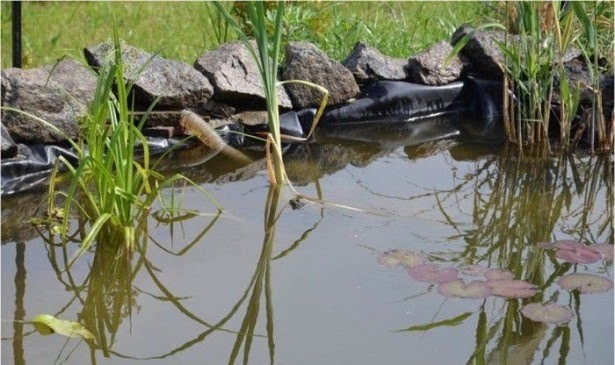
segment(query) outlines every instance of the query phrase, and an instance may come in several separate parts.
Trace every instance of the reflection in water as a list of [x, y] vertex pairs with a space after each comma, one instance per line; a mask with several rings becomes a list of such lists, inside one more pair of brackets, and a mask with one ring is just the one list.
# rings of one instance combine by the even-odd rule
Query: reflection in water
[[[576, 265], [558, 261], [553, 251], [536, 248], [538, 242], [570, 238], [589, 244], [613, 241], [613, 205], [604, 202], [613, 202], [613, 165], [608, 157], [563, 157], [559, 159], [533, 160], [495, 153], [492, 146], [468, 147], [455, 140], [444, 140], [416, 145], [390, 131], [388, 141], [370, 129], [378, 143], [373, 143], [364, 136], [350, 139], [321, 135], [319, 142], [292, 146], [285, 157], [289, 178], [299, 186], [313, 181], [320, 196], [319, 178], [350, 167], [366, 167], [400, 147], [408, 159], [417, 160], [439, 153], [448, 153], [456, 161], [472, 161], [472, 171], [461, 173], [454, 168], [447, 172], [455, 183], [451, 186], [411, 193], [421, 195], [395, 196], [393, 190], [380, 193], [369, 191], [369, 198], [384, 206], [393, 199], [416, 208], [417, 214], [439, 212], [442, 224], [457, 234], [451, 240], [464, 243], [439, 253], [441, 245], [430, 248], [429, 258], [453, 266], [474, 264], [511, 271], [516, 278], [531, 282], [542, 290], [530, 299], [489, 298], [478, 302], [470, 311], [466, 309], [452, 315], [452, 321], [431, 319], [419, 328], [422, 333], [463, 324], [474, 339], [473, 347], [464, 350], [466, 363], [517, 364], [567, 362], [572, 346], [583, 346], [588, 324], [581, 322], [581, 308], [585, 297], [559, 289], [554, 282], [566, 273], [595, 270], [595, 266]], [[59, 281], [72, 297], [54, 313], [61, 318], [77, 312], [80, 320], [96, 337], [96, 343], [88, 343], [92, 364], [102, 355], [117, 359], [161, 359], [161, 363], [174, 362], [177, 355], [221, 333], [231, 337], [230, 346], [224, 350], [229, 363], [267, 362], [258, 353], [258, 344], [265, 343], [266, 356], [271, 364], [284, 353], [284, 339], [280, 339], [280, 298], [274, 303], [271, 262], [284, 262], [313, 233], [324, 235], [319, 225], [326, 209], [321, 208], [320, 219], [294, 242], [275, 253], [276, 226], [287, 204], [280, 204], [281, 190], [269, 187], [264, 208], [264, 231], [258, 257], [250, 258], [256, 267], [249, 274], [237, 300], [233, 290], [224, 293], [232, 296], [232, 302], [213, 320], [201, 317], [165, 282], [151, 249], [159, 248], [166, 256], [179, 259], [169, 264], [181, 265], [219, 220], [219, 215], [196, 224], [200, 215], [153, 213], [155, 223], [169, 228], [171, 240], [183, 224], [200, 227], [191, 240], [179, 247], [147, 234], [151, 227], [142, 225], [136, 249], [132, 254], [108, 249], [101, 245], [80, 260], [91, 254], [92, 266], [87, 273], [67, 266], [72, 254], [67, 246], [56, 245], [50, 238], [47, 247], [49, 260]], [[149, 348], [146, 357], [118, 350], [119, 334], [126, 333], [145, 298], [154, 300], [172, 310], [164, 316], [187, 323], [182, 334], [197, 328], [189, 339], [166, 348]], [[220, 183], [248, 180], [265, 169], [263, 160], [244, 166], [230, 165], [215, 157], [184, 172], [195, 181]], [[533, 322], [522, 316], [518, 310], [527, 303], [552, 301], [568, 305], [575, 311], [575, 322], [559, 327]], [[16, 244], [15, 301], [14, 320], [25, 318], [25, 244]], [[23, 341], [31, 332], [24, 333], [23, 324], [17, 321], [13, 323], [12, 354], [15, 364], [23, 364], [26, 357]], [[18, 237], [20, 225], [5, 230], [5, 212], [3, 208], [3, 240]], [[73, 240], [79, 242], [85, 230], [78, 226]], [[447, 299], [444, 305], [456, 308], [459, 299]], [[612, 276], [612, 263], [598, 269]], [[13, 222], [25, 221], [25, 208]], [[408, 332], [394, 334], [396, 338], [409, 339]], [[427, 299], [427, 295], [413, 298], [413, 304]], [[432, 313], [414, 320], [422, 322], [428, 321]], [[73, 350], [67, 350], [63, 357], [69, 362]], [[278, 305], [278, 322], [274, 320], [274, 304]], [[143, 280], [157, 293], [145, 290]], [[40, 203], [40, 198], [29, 199], [34, 206]], [[329, 251], [318, 251], [314, 255], [326, 255]], [[25, 206], [26, 198], [14, 204]], [[162, 334], [138, 334], [146, 337]]]
[[[450, 262], [456, 265], [478, 265], [512, 272], [515, 278], [535, 284], [541, 289], [535, 296], [525, 299], [484, 299], [479, 309], [476, 328], [476, 348], [466, 363], [515, 364], [528, 364], [538, 360], [548, 362], [552, 353], [557, 354], [559, 363], [565, 363], [571, 342], [571, 329], [566, 326], [551, 327], [525, 318], [518, 310], [527, 303], [557, 303], [559, 296], [563, 296], [560, 304], [572, 306], [578, 320], [577, 330], [583, 347], [583, 329], [580, 316], [581, 296], [576, 292], [569, 293], [558, 288], [554, 283], [564, 274], [583, 269], [572, 264], [556, 260], [553, 252], [537, 247], [538, 243], [567, 238], [555, 236], [555, 232], [563, 232], [574, 239], [591, 245], [602, 237], [613, 243], [613, 204], [606, 204], [606, 210], [601, 202], [613, 200], [613, 164], [608, 157], [594, 157], [579, 159], [568, 155], [555, 159], [520, 159], [503, 153], [483, 160], [473, 176], [464, 176], [461, 183], [448, 191], [439, 191], [432, 194], [442, 215], [451, 227], [463, 227], [465, 220], [451, 217], [470, 216], [474, 225], [468, 229], [456, 228], [466, 244], [463, 250], [455, 253], [434, 254], [439, 262]], [[473, 203], [469, 212], [460, 212], [459, 195], [470, 194]], [[410, 328], [425, 330], [450, 325], [451, 321], [441, 321]], [[500, 307], [490, 319], [485, 308], [488, 303]], [[559, 342], [559, 350], [553, 349]], [[599, 271], [610, 270], [599, 267]], [[576, 195], [581, 199], [572, 199]]]

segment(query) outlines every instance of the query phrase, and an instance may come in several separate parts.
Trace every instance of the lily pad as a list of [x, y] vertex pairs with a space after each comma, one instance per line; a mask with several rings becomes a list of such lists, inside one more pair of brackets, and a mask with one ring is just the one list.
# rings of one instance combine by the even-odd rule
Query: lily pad
[[426, 258], [414, 252], [406, 250], [396, 249], [391, 250], [387, 251], [380, 254], [377, 259], [378, 263], [385, 266], [393, 268], [398, 266], [411, 267], [425, 263], [427, 260]]
[[486, 282], [489, 286], [493, 295], [509, 298], [528, 298], [534, 296], [538, 290], [536, 286], [525, 281], [519, 280], [510, 280], [506, 279], [504, 280], [490, 280]]
[[473, 281], [467, 284], [461, 279], [457, 279], [449, 282], [440, 284], [438, 287], [438, 293], [447, 297], [471, 298], [474, 299], [487, 297], [491, 294], [491, 290], [488, 284], [483, 281]]
[[569, 274], [562, 277], [556, 282], [564, 289], [569, 291], [576, 290], [583, 294], [589, 294], [608, 291], [613, 287], [613, 282], [608, 278], [593, 274], [585, 273], [572, 273], [574, 274]]
[[580, 243], [572, 243], [560, 244], [559, 242], [555, 244], [556, 252], [556, 257], [557, 257], [571, 263], [590, 264], [599, 261], [602, 257], [601, 253], [587, 246]]
[[526, 317], [534, 321], [547, 323], [551, 323], [559, 325], [569, 322], [573, 316], [573, 312], [569, 308], [553, 303], [549, 303], [545, 305], [538, 303], [530, 303], [521, 308], [521, 313]]
[[59, 319], [51, 315], [45, 314], [39, 314], [32, 319], [32, 322], [39, 333], [43, 335], [47, 335], [53, 333], [57, 333], [69, 337], [81, 337], [87, 340], [94, 340], [93, 334], [80, 324], [81, 323]]
[[431, 263], [427, 263], [411, 267], [407, 269], [409, 275], [415, 280], [422, 282], [426, 282], [434, 284], [446, 283], [457, 279], [458, 274], [458, 270], [454, 268], [441, 268], [436, 264]]

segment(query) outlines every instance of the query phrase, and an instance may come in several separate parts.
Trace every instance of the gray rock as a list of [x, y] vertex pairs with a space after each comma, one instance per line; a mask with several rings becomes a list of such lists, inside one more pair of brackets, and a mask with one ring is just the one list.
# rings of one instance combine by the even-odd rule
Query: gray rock
[[[257, 104], [249, 106], [265, 106], [265, 95], [262, 80], [256, 63], [251, 54], [242, 42], [226, 43], [213, 51], [204, 52], [194, 63], [194, 67], [209, 79], [213, 85], [215, 92], [214, 99], [238, 106], [243, 106], [247, 103]], [[278, 105], [285, 108], [292, 108], [292, 104], [288, 95], [284, 89], [280, 88], [278, 92]], [[253, 41], [253, 45], [256, 51], [256, 45]]]
[[18, 148], [16, 143], [14, 142], [4, 124], [0, 124], [1, 130], [1, 140], [0, 144], [1, 152], [1, 158], [9, 158], [14, 157], [17, 153]]
[[[129, 82], [133, 82], [136, 101], [142, 108], [147, 107], [159, 97], [157, 107], [179, 110], [183, 108], [197, 108], [207, 102], [213, 94], [213, 89], [208, 79], [188, 64], [178, 61], [166, 59], [162, 57], [131, 46], [121, 41], [122, 61], [124, 68], [124, 78]], [[97, 68], [108, 64], [111, 60], [114, 47], [112, 43], [103, 43], [84, 48], [84, 55], [90, 65]]]
[[2, 112], [2, 122], [16, 142], [35, 143], [55, 143], [65, 141], [67, 137], [72, 139], [77, 138], [80, 130], [78, 120], [85, 115], [94, 95], [96, 86], [96, 79], [92, 71], [88, 68], [71, 59], [63, 59], [56, 64], [34, 69], [27, 69], [9, 68], [1, 71], [2, 105], [19, 109], [30, 113], [54, 125], [61, 130], [61, 134], [54, 132], [43, 124], [23, 114], [4, 110]]
[[359, 83], [363, 83], [381, 80], [403, 80], [408, 77], [406, 67], [408, 62], [406, 59], [389, 57], [382, 54], [379, 50], [361, 42], [357, 42], [351, 53], [342, 63], [342, 64], [353, 73], [355, 80]]
[[409, 59], [408, 64], [408, 69], [410, 76], [410, 80], [417, 83], [428, 85], [445, 85], [458, 79], [462, 73], [463, 63], [458, 56], [454, 56], [447, 64], [446, 60], [453, 48], [448, 42], [442, 41], [433, 45], [425, 51]]
[[[286, 63], [283, 75], [283, 80], [305, 80], [319, 85], [327, 89], [329, 93], [329, 105], [340, 104], [357, 95], [360, 91], [352, 73], [340, 63], [330, 59], [325, 53], [309, 42], [288, 42], [285, 52]], [[305, 86], [294, 84], [285, 84], [286, 88], [296, 108], [302, 108], [321, 105], [322, 95], [318, 90]]]
[[[501, 67], [504, 63], [504, 56], [496, 42], [504, 42], [506, 34], [502, 31], [491, 30], [487, 31], [476, 31], [472, 28], [468, 26], [461, 26], [454, 33], [451, 40], [453, 46], [467, 34], [474, 32], [469, 41], [461, 51], [461, 55], [465, 57], [471, 65], [468, 71], [471, 71], [485, 78], [501, 80], [503, 76], [503, 72]], [[518, 39], [519, 35], [508, 35], [509, 42]]]

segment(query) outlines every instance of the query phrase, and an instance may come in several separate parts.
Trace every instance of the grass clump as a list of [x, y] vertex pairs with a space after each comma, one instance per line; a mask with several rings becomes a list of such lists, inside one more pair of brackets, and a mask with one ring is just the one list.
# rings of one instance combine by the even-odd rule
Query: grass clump
[[[81, 136], [78, 140], [69, 142], [78, 155], [78, 165], [74, 165], [61, 156], [50, 185], [49, 204], [49, 214], [59, 211], [63, 212], [59, 226], [54, 233], [61, 233], [66, 240], [71, 210], [76, 209], [80, 223], [89, 224], [89, 231], [82, 241], [77, 256], [87, 250], [96, 242], [105, 245], [122, 245], [130, 252], [134, 248], [136, 234], [135, 230], [148, 216], [152, 205], [160, 195], [162, 189], [173, 186], [177, 181], [183, 181], [192, 185], [210, 199], [220, 212], [220, 206], [205, 190], [182, 175], [177, 174], [167, 178], [154, 170], [155, 166], [151, 161], [147, 140], [140, 130], [146, 120], [149, 110], [136, 124], [129, 101], [132, 85], [125, 83], [119, 37], [116, 28], [114, 34], [114, 50], [111, 54], [112, 58], [98, 70], [98, 80], [94, 98], [87, 116], [83, 119]], [[66, 191], [57, 191], [54, 181], [59, 166], [67, 168], [70, 183]], [[32, 116], [56, 132], [62, 134], [58, 128], [39, 118]], [[63, 209], [56, 208], [55, 203], [57, 198], [63, 198]], [[136, 155], [138, 148], [143, 151]]]

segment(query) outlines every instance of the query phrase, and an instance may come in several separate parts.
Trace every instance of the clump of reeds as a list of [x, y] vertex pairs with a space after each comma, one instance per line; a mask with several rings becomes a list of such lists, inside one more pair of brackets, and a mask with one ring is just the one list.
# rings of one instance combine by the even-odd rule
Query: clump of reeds
[[[208, 196], [219, 212], [221, 207], [206, 191], [182, 175], [177, 174], [167, 178], [155, 171], [151, 163], [147, 140], [141, 131], [152, 105], [136, 125], [129, 101], [132, 85], [127, 85], [124, 78], [120, 43], [116, 28], [114, 32], [114, 50], [113, 59], [98, 70], [98, 80], [94, 98], [88, 114], [83, 120], [81, 137], [76, 141], [68, 140], [80, 159], [76, 166], [60, 156], [59, 163], [67, 169], [71, 184], [66, 191], [58, 191], [54, 183], [55, 171], [50, 184], [49, 210], [54, 212], [56, 198], [62, 197], [64, 201], [62, 223], [63, 229], [57, 230], [65, 235], [75, 207], [79, 222], [88, 225], [89, 231], [82, 241], [77, 256], [90, 248], [95, 243], [106, 245], [124, 244], [131, 252], [135, 239], [135, 228], [146, 219], [152, 205], [163, 188], [171, 187], [179, 180], [186, 181]], [[56, 132], [62, 134], [58, 128], [43, 120], [31, 115], [31, 116]], [[135, 151], [138, 146], [143, 151], [137, 156]]]
[[[578, 140], [578, 131], [587, 130], [591, 151], [612, 149], [613, 131], [603, 116], [599, 84], [600, 70], [598, 55], [600, 51], [597, 47], [597, 18], [604, 9], [581, 2], [571, 2], [565, 6], [559, 1], [552, 2], [518, 2], [505, 4], [509, 31], [518, 33], [518, 37], [507, 36], [504, 42], [500, 46], [505, 56], [504, 72], [506, 89], [512, 91], [504, 96], [504, 118], [505, 130], [508, 141], [517, 145], [520, 152], [527, 148], [538, 150], [541, 154], [551, 152], [552, 148], [549, 132], [557, 129], [557, 147], [562, 151], [569, 151]], [[584, 57], [590, 73], [591, 85], [570, 82], [564, 63], [564, 55], [574, 47], [579, 48]], [[585, 121], [580, 109], [580, 93], [583, 86], [593, 91], [592, 109]], [[553, 102], [558, 94], [558, 108], [554, 111]], [[554, 126], [549, 124], [555, 122]]]

